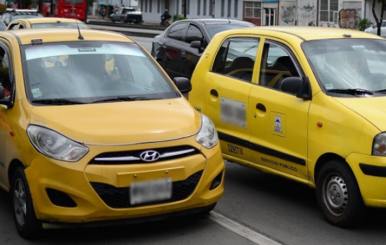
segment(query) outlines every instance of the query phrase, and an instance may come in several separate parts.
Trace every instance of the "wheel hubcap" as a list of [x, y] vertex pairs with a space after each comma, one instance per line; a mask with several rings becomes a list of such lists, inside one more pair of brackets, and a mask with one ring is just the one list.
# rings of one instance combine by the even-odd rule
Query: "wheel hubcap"
[[26, 197], [25, 188], [23, 182], [19, 179], [17, 179], [15, 183], [14, 190], [14, 206], [14, 210], [16, 218], [17, 221], [20, 226], [24, 225], [25, 221], [25, 217], [27, 212], [26, 201]]
[[347, 186], [344, 180], [344, 179], [337, 175], [331, 175], [324, 181], [323, 196], [324, 202], [332, 215], [338, 216], [342, 215], [345, 211], [347, 207], [348, 201], [348, 191]]

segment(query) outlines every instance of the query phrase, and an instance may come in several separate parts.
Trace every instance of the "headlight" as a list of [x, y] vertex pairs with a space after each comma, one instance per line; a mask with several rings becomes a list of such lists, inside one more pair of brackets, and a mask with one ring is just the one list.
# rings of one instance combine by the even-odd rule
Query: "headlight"
[[214, 147], [218, 142], [218, 137], [217, 132], [213, 123], [207, 116], [201, 114], [201, 128], [197, 136], [196, 137], [196, 141], [204, 147], [209, 149]]
[[384, 133], [382, 133], [375, 136], [373, 143], [372, 155], [379, 156], [386, 156], [386, 134]]
[[51, 158], [64, 161], [75, 162], [80, 160], [89, 150], [88, 148], [78, 143], [73, 141], [58, 133], [54, 131], [40, 126], [30, 125], [27, 129], [27, 133], [30, 140], [35, 148], [42, 154]]

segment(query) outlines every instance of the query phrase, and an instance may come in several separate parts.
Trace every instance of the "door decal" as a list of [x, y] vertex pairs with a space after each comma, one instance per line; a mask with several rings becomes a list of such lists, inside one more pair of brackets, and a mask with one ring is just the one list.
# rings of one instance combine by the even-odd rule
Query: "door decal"
[[246, 128], [247, 123], [246, 122], [246, 103], [241, 102], [223, 97], [221, 97], [220, 102], [220, 120], [225, 123], [231, 124], [239, 127]]
[[285, 114], [277, 113], [279, 112], [271, 112], [270, 122], [271, 132], [272, 134], [283, 137], [286, 137], [286, 119]]

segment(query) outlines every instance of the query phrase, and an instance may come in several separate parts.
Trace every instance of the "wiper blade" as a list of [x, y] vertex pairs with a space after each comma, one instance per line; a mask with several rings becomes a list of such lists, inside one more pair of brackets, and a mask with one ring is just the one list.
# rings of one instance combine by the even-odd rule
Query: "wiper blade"
[[60, 105], [64, 105], [81, 104], [86, 104], [83, 102], [77, 101], [66, 99], [38, 99], [30, 101], [33, 103], [45, 104]]
[[92, 103], [108, 102], [121, 101], [136, 101], [147, 100], [160, 99], [158, 98], [152, 98], [144, 97], [126, 96], [118, 96], [114, 97], [98, 100], [93, 101]]
[[376, 93], [385, 93], [386, 91], [386, 89], [381, 89], [383, 90], [379, 90], [373, 91]]
[[327, 90], [328, 92], [335, 93], [349, 94], [354, 95], [359, 95], [366, 94], [371, 95], [375, 92], [367, 90], [358, 88], [354, 89], [331, 89]]

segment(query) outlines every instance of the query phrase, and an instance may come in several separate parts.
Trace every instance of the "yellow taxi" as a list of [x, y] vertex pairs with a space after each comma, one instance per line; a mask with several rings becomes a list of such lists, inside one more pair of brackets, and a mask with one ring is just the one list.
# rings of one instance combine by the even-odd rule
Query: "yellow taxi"
[[[206, 213], [213, 209], [222, 196], [224, 189], [223, 183], [225, 167], [218, 142], [218, 137], [214, 125], [209, 118], [197, 112], [183, 96], [192, 88], [187, 78], [175, 78], [172, 82], [151, 56], [140, 45], [121, 34], [90, 30], [62, 29], [47, 29], [9, 31], [1, 33], [0, 50], [1, 65], [0, 108], [0, 187], [11, 193], [11, 199], [16, 227], [21, 236], [30, 238], [38, 234], [41, 228], [80, 227], [107, 224], [120, 224], [159, 219], [179, 214]], [[47, 66], [45, 59], [68, 55], [68, 62]], [[114, 72], [106, 72], [106, 64], [114, 58]]]
[[16, 19], [10, 22], [8, 25], [6, 30], [29, 29], [34, 28], [32, 29], [45, 28], [75, 28], [79, 27], [81, 29], [90, 29], [84, 22], [74, 19], [65, 18], [49, 17], [43, 17], [39, 18], [24, 18]]
[[347, 227], [359, 221], [366, 206], [373, 207], [386, 208], [386, 111], [383, 106], [386, 101], [386, 40], [377, 36], [353, 30], [315, 27], [259, 27], [222, 32], [216, 35], [204, 52], [195, 70], [191, 81], [193, 89], [189, 95], [189, 100], [194, 107], [211, 118], [217, 128], [224, 159], [290, 179], [316, 188], [317, 200], [327, 220], [336, 226]]

